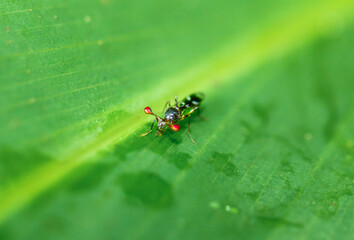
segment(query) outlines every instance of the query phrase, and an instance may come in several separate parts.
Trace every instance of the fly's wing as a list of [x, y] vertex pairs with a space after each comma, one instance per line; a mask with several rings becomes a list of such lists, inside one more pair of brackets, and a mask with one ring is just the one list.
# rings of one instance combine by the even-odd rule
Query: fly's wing
[[182, 115], [185, 116], [191, 113], [192, 111], [196, 106], [192, 107], [190, 107], [185, 109], [182, 111]]

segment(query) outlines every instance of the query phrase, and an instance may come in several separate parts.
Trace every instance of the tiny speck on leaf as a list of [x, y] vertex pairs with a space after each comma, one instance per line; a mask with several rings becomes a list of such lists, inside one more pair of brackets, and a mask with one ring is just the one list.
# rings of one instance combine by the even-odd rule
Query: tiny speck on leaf
[[92, 19], [91, 16], [87, 15], [88, 16], [85, 16], [84, 20], [86, 23], [90, 23]]

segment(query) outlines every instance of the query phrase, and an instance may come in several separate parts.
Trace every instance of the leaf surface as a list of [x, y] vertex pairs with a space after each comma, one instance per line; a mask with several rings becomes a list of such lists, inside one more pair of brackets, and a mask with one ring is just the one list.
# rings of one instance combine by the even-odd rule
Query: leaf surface
[[[251, 239], [334, 239], [351, 239], [353, 235], [353, 157], [354, 147], [353, 78], [353, 3], [349, 1], [270, 1], [180, 1], [171, 3], [155, 1], [46, 1], [2, 2], [0, 14], [0, 63], [0, 239], [68, 239], [144, 239], [232, 239], [236, 237]], [[152, 119], [142, 111], [147, 104], [160, 113], [164, 104], [176, 94], [181, 98], [195, 91], [203, 91], [206, 97], [201, 108], [201, 116], [192, 116], [191, 132], [198, 145], [193, 145], [186, 131], [188, 122], [182, 123], [180, 133], [167, 132], [161, 137], [150, 135], [140, 139], [139, 134], [149, 129]]]

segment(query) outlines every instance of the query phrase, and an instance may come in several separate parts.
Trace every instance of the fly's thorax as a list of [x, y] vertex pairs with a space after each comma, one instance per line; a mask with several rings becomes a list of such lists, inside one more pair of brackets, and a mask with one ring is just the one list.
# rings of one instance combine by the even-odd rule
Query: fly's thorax
[[173, 122], [179, 120], [181, 117], [179, 111], [180, 110], [176, 107], [169, 107], [165, 112], [165, 119], [168, 121]]

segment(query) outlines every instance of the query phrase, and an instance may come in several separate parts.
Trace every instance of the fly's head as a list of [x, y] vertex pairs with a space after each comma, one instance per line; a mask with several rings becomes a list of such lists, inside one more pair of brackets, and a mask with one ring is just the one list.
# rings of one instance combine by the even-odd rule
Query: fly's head
[[158, 129], [156, 133], [156, 135], [161, 136], [163, 133], [165, 127], [167, 123], [166, 124], [166, 120], [165, 122], [164, 119], [159, 118], [158, 121]]
[[180, 126], [179, 125], [174, 123], [173, 121], [169, 121], [165, 119], [160, 119], [162, 118], [158, 119], [158, 131], [157, 129], [156, 135], [161, 136], [164, 132], [166, 128], [167, 127], [174, 131], [178, 131], [180, 130]]
[[177, 121], [181, 118], [179, 113], [178, 108], [172, 107], [168, 108], [165, 113], [165, 117], [164, 119], [153, 113], [150, 107], [146, 107], [143, 111], [147, 114], [153, 115], [156, 119], [158, 124], [158, 129], [156, 133], [156, 135], [161, 136], [167, 127], [174, 131], [178, 131], [180, 130], [180, 126], [174, 123]]

